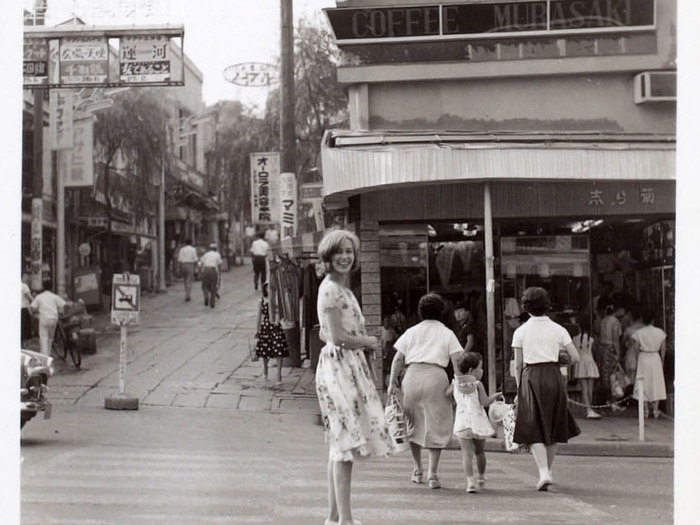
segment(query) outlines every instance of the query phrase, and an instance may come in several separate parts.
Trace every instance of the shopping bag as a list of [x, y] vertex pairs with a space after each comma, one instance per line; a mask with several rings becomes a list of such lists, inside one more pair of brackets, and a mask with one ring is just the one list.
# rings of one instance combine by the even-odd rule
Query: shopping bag
[[410, 449], [409, 439], [412, 429], [404, 411], [398, 396], [392, 393], [388, 398], [385, 410], [385, 418], [393, 444], [393, 453], [399, 453], [403, 452]]
[[516, 453], [529, 450], [528, 449], [527, 445], [522, 445], [513, 441], [515, 426], [517, 415], [517, 406], [513, 404], [508, 404], [504, 415], [502, 421], [504, 432], [504, 447], [506, 451]]
[[625, 388], [633, 383], [633, 381], [625, 372], [621, 365], [617, 362], [615, 370], [610, 376], [611, 392], [613, 399], [621, 399], [624, 395]]

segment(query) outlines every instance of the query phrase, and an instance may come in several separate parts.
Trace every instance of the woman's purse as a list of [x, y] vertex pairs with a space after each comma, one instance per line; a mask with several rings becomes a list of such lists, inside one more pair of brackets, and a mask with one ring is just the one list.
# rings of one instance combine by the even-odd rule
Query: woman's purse
[[410, 449], [409, 438], [413, 430], [406, 416], [400, 401], [397, 395], [393, 393], [389, 395], [385, 409], [385, 418], [393, 445], [393, 453], [400, 453]]
[[624, 395], [625, 388], [633, 383], [633, 381], [625, 372], [619, 362], [616, 365], [615, 371], [610, 376], [611, 395], [615, 399], [621, 399]]
[[506, 451], [516, 453], [527, 451], [528, 449], [527, 445], [522, 445], [514, 442], [513, 439], [517, 414], [517, 405], [513, 404], [508, 404], [502, 419], [504, 434], [504, 447]]

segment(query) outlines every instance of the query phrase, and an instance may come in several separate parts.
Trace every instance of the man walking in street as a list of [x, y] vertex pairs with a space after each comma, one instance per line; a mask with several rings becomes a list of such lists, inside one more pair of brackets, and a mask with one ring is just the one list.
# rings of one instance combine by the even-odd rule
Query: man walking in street
[[40, 352], [49, 357], [60, 315], [65, 309], [67, 302], [61, 297], [52, 292], [53, 283], [50, 279], [43, 282], [43, 291], [34, 298], [30, 304], [29, 309], [33, 314], [38, 315], [39, 325]]
[[192, 240], [188, 238], [186, 241], [186, 245], [180, 249], [178, 256], [178, 261], [181, 266], [181, 271], [184, 280], [185, 296], [185, 301], [190, 301], [191, 290], [194, 278], [194, 273], [195, 265], [198, 260], [198, 256]]
[[251, 245], [250, 251], [252, 255], [252, 261], [254, 273], [254, 286], [256, 291], [258, 288], [258, 284], [266, 283], [267, 277], [266, 262], [267, 256], [270, 250], [270, 246], [264, 238], [264, 232], [258, 233], [258, 237]]
[[201, 257], [202, 271], [202, 289], [204, 296], [204, 302], [205, 306], [215, 307], [216, 298], [221, 264], [222, 260], [221, 256], [217, 250], [217, 245], [213, 243], [209, 245], [209, 250]]

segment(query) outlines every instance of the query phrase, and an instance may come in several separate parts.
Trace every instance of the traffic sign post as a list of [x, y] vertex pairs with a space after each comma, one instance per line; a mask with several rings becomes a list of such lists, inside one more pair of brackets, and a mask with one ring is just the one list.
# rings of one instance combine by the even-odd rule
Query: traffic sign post
[[112, 323], [120, 326], [119, 378], [119, 392], [105, 398], [105, 408], [119, 410], [138, 410], [139, 398], [125, 394], [125, 380], [127, 361], [127, 328], [129, 324], [135, 324], [139, 323], [140, 303], [140, 279], [138, 275], [126, 274], [114, 274], [112, 285], [112, 300], [111, 317]]

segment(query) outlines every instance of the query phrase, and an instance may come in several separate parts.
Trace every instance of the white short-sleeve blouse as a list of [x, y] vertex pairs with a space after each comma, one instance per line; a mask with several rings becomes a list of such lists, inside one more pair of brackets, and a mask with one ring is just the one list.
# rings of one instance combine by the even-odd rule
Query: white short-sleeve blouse
[[393, 345], [399, 353], [405, 355], [405, 364], [418, 363], [434, 364], [443, 367], [447, 367], [451, 355], [462, 353], [462, 348], [455, 334], [441, 322], [436, 320], [425, 320], [406, 330]]
[[512, 341], [512, 347], [523, 348], [523, 363], [532, 364], [548, 362], [558, 362], [559, 351], [572, 340], [567, 330], [546, 316], [532, 317], [515, 330]]

